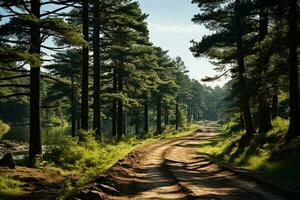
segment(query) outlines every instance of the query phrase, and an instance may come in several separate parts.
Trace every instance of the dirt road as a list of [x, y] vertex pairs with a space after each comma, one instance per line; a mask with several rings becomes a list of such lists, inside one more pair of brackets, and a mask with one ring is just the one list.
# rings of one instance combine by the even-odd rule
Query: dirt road
[[[134, 199], [138, 200], [147, 199], [224, 199], [233, 200], [237, 199], [246, 200], [254, 200], [267, 199], [271, 200], [290, 199], [299, 199], [288, 195], [288, 193], [278, 190], [274, 191], [274, 189], [268, 185], [255, 180], [243, 177], [211, 161], [205, 153], [198, 152], [198, 145], [204, 141], [213, 141], [218, 135], [214, 127], [207, 124], [201, 132], [200, 130], [189, 136], [175, 139], [167, 139], [138, 149], [118, 164], [114, 166], [109, 175], [105, 178], [99, 178], [100, 182], [106, 183], [119, 191], [112, 194], [115, 191], [105, 188], [111, 195], [105, 194], [102, 196], [106, 199]], [[97, 189], [97, 186], [92, 188]]]

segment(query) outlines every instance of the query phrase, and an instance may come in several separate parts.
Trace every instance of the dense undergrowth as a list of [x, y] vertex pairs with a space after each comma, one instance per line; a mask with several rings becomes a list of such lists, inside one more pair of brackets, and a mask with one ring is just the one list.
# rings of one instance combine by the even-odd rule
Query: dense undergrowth
[[4, 123], [0, 120], [0, 139], [1, 139], [3, 135], [7, 133], [10, 129], [10, 126]]
[[19, 195], [23, 194], [22, 188], [20, 187], [24, 184], [23, 183], [17, 180], [15, 180], [11, 178], [6, 175], [0, 175], [0, 199], [2, 195], [3, 196], [8, 196]]
[[[44, 155], [42, 160], [37, 158], [36, 161], [35, 167], [41, 169], [45, 167], [49, 168], [50, 167], [54, 170], [60, 171], [64, 175], [73, 175], [75, 174], [80, 175], [80, 179], [75, 182], [67, 179], [64, 184], [64, 188], [61, 197], [63, 199], [73, 192], [75, 188], [82, 186], [96, 176], [103, 173], [118, 161], [123, 158], [134, 149], [142, 145], [148, 144], [160, 139], [178, 137], [189, 134], [197, 126], [193, 125], [189, 125], [189, 126], [179, 131], [177, 131], [172, 128], [167, 128], [163, 134], [159, 135], [152, 133], [138, 137], [134, 136], [128, 137], [124, 137], [119, 141], [113, 141], [108, 143], [101, 142], [95, 139], [95, 135], [93, 131], [85, 132], [79, 132], [77, 138], [65, 137], [57, 138], [57, 144], [51, 148], [52, 150]], [[21, 187], [22, 183], [11, 178], [0, 174], [0, 194], [9, 193], [17, 187], [18, 194], [22, 194]], [[28, 163], [26, 159], [17, 164], [20, 164]]]
[[288, 129], [289, 120], [283, 119], [279, 117], [272, 121], [273, 129], [266, 133], [257, 133], [245, 144], [241, 146], [241, 138], [244, 136], [245, 132], [240, 129], [236, 120], [232, 120], [224, 125], [224, 131], [220, 138], [207, 143], [202, 144], [200, 147], [200, 152], [207, 153], [224, 161], [233, 166], [245, 168], [245, 169], [257, 171], [285, 184], [291, 187], [299, 188], [300, 184], [300, 164], [299, 160], [300, 154], [300, 138], [296, 139], [286, 146], [283, 139]]

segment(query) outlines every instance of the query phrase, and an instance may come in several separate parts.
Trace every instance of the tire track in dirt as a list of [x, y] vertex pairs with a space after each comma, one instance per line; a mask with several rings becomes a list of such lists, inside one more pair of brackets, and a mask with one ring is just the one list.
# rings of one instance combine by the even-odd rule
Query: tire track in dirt
[[[212, 161], [206, 154], [202, 154], [198, 152], [198, 148], [201, 143], [216, 140], [219, 134], [215, 126], [207, 124], [191, 135], [179, 138], [161, 140], [149, 145], [144, 146], [137, 149], [126, 158], [119, 161], [106, 175], [90, 185], [88, 190], [97, 191], [101, 192], [101, 196], [105, 199], [127, 200], [128, 199], [140, 200], [171, 199], [177, 200], [184, 199], [202, 199], [213, 200], [217, 199], [232, 200], [282, 200], [287, 199], [291, 200], [300, 198], [293, 198], [285, 191], [272, 191], [273, 188], [267, 184], [254, 180], [230, 170], [223, 166]], [[96, 186], [99, 182], [107, 184], [118, 191], [115, 195], [109, 192], [104, 192], [103, 188], [98, 190]]]
[[249, 180], [238, 175], [211, 161], [211, 159], [205, 154], [198, 153], [197, 149], [201, 141], [211, 140], [218, 136], [214, 133], [208, 132], [198, 132], [192, 137], [188, 138], [180, 143], [168, 148], [165, 153], [166, 165], [170, 171], [180, 184], [180, 185], [188, 190], [194, 199], [219, 199], [232, 200], [236, 199], [263, 200], [274, 200], [291, 199], [293, 198], [283, 197], [270, 190], [262, 184], [252, 180]]

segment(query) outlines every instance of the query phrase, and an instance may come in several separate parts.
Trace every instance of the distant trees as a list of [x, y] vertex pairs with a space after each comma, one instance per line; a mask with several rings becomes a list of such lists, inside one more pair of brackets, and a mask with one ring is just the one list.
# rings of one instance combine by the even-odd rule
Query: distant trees
[[[271, 117], [274, 119], [278, 114], [278, 96], [281, 90], [283, 92], [289, 91], [290, 111], [290, 128], [286, 138], [287, 142], [298, 136], [299, 128], [297, 123], [299, 111], [298, 79], [297, 44], [298, 39], [296, 35], [298, 22], [297, 13], [299, 10], [299, 2], [286, 0], [282, 1], [242, 1], [238, 0], [232, 1], [204, 1], [192, 0], [201, 10], [201, 14], [194, 15], [193, 22], [203, 24], [208, 28], [214, 31], [211, 35], [206, 36], [199, 42], [194, 41], [191, 50], [196, 57], [201, 56], [207, 56], [212, 59], [218, 65], [217, 70], [223, 74], [215, 77], [208, 77], [205, 81], [211, 81], [217, 79], [230, 72], [233, 78], [234, 84], [232, 84], [232, 96], [239, 101], [239, 109], [242, 115], [241, 123], [250, 137], [256, 130], [253, 121], [253, 112], [258, 119], [257, 127], [259, 133], [264, 133], [268, 131], [272, 128]], [[287, 86], [288, 81], [290, 86]]]
[[32, 166], [36, 157], [42, 155], [41, 132], [41, 125], [54, 115], [68, 119], [71, 124], [71, 134], [74, 138], [78, 129], [89, 130], [89, 122], [93, 122], [93, 128], [99, 140], [104, 137], [103, 132], [110, 132], [111, 137], [117, 140], [121, 138], [126, 134], [127, 126], [134, 126], [135, 134], [145, 134], [154, 129], [158, 135], [163, 133], [166, 127], [172, 125], [178, 130], [189, 121], [202, 119], [208, 116], [212, 119], [218, 119], [211, 111], [209, 100], [213, 94], [213, 89], [201, 85], [198, 81], [189, 79], [185, 65], [180, 56], [174, 59], [169, 56], [167, 51], [153, 45], [149, 40], [149, 33], [146, 21], [147, 15], [142, 12], [137, 2], [124, 0], [106, 1], [95, 0], [89, 1], [50, 1], [31, 0], [27, 2], [19, 0], [11, 1], [1, 0], [0, 4], [1, 14], [0, 35], [0, 101], [1, 117], [15, 114], [8, 114], [5, 106], [11, 104], [14, 109], [23, 112], [13, 117], [20, 119], [15, 121], [26, 122], [29, 114], [30, 130], [30, 141], [29, 158]]

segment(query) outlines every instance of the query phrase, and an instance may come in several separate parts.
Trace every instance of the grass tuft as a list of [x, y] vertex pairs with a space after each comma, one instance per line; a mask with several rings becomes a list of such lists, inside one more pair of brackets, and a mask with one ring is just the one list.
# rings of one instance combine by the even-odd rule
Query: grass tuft
[[300, 163], [297, 161], [300, 156], [300, 137], [288, 145], [284, 145], [283, 140], [284, 137], [287, 132], [289, 123], [288, 120], [279, 117], [272, 121], [273, 129], [264, 134], [260, 133], [255, 134], [246, 146], [240, 145], [240, 140], [245, 133], [242, 131], [236, 131], [237, 126], [236, 119], [234, 119], [224, 125], [225, 131], [218, 139], [210, 142], [201, 144], [199, 150], [202, 153], [206, 153], [212, 156], [220, 159], [227, 163], [236, 167], [241, 167], [246, 169], [260, 172], [292, 187], [299, 188], [300, 186]]

